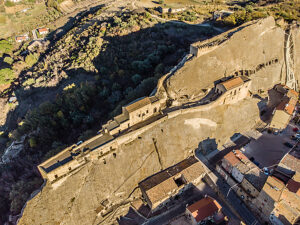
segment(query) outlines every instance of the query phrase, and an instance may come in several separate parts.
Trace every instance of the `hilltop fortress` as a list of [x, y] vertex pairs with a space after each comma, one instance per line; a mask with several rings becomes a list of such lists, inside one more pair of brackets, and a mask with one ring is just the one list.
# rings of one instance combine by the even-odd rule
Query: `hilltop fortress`
[[[279, 83], [284, 83], [296, 87], [299, 77], [300, 59], [294, 56], [300, 55], [300, 35], [299, 28], [295, 25], [289, 32], [277, 26], [273, 18], [268, 18], [251, 22], [207, 41], [193, 44], [189, 54], [180, 64], [159, 80], [155, 95], [139, 99], [122, 108], [122, 114], [105, 124], [98, 135], [78, 145], [71, 146], [38, 166], [39, 170], [44, 178], [48, 180], [45, 187], [32, 199], [28, 203], [18, 224], [106, 224], [107, 218], [100, 213], [103, 209], [105, 201], [105, 210], [119, 210], [137, 196], [136, 189], [141, 180], [176, 163], [193, 154], [203, 140], [212, 139], [221, 147], [234, 133], [246, 131], [256, 126], [260, 121], [258, 105], [259, 100], [252, 95], [263, 92]], [[293, 62], [286, 67], [285, 47], [288, 33], [293, 43], [293, 49], [288, 54], [293, 54]], [[292, 70], [295, 77], [287, 76], [288, 70]]]
[[251, 84], [251, 80], [244, 76], [238, 76], [227, 79], [224, 81], [220, 80], [211, 94], [208, 100], [203, 103], [200, 101], [198, 106], [190, 108], [184, 108], [168, 112], [165, 107], [165, 102], [160, 100], [154, 96], [141, 98], [129, 104], [122, 109], [122, 114], [107, 122], [103, 127], [100, 134], [80, 144], [71, 146], [39, 165], [38, 168], [43, 177], [53, 183], [63, 177], [73, 172], [91, 160], [97, 160], [102, 159], [105, 164], [105, 156], [111, 154], [116, 158], [118, 146], [119, 146], [135, 138], [140, 134], [144, 132], [163, 121], [170, 118], [186, 113], [206, 110], [224, 104], [234, 104], [248, 96], [248, 92]]

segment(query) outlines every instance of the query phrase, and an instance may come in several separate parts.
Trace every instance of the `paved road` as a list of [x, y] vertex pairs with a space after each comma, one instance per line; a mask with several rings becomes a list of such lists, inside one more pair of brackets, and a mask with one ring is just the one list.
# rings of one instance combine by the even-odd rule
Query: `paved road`
[[[217, 184], [220, 191], [225, 196], [227, 196], [227, 199], [237, 212], [245, 222], [248, 225], [254, 224], [257, 220], [255, 216], [252, 213], [246, 206], [242, 200], [238, 197], [234, 191], [230, 191], [229, 194], [228, 193], [230, 187], [220, 176], [216, 174], [218, 176], [218, 180]], [[261, 223], [257, 222], [256, 225], [258, 225]]]
[[292, 141], [290, 138], [291, 135], [295, 134], [292, 129], [296, 126], [290, 123], [287, 128], [281, 133], [277, 135], [271, 134], [265, 132], [261, 133], [264, 134], [256, 140], [253, 140], [248, 144], [241, 149], [245, 155], [249, 158], [254, 157], [255, 161], [259, 162], [260, 168], [267, 167], [278, 164], [284, 155], [291, 149], [284, 145], [285, 141], [295, 145], [295, 141]]
[[[202, 162], [206, 164], [206, 165], [217, 177], [217, 179], [211, 182], [216, 184], [216, 187], [220, 192], [223, 196], [226, 196], [227, 203], [229, 203], [239, 215], [242, 219], [248, 225], [254, 224], [257, 220], [255, 216], [252, 213], [246, 206], [242, 200], [238, 197], [234, 191], [230, 191], [228, 197], [227, 194], [230, 189], [230, 186], [218, 173], [215, 169], [215, 165], [212, 163], [202, 159], [204, 157], [199, 154], [195, 154]], [[215, 157], [214, 158], [214, 163], [218, 161], [220, 157], [227, 153], [225, 152], [229, 152], [237, 147], [233, 146], [223, 150]], [[255, 225], [259, 225], [258, 221]]]

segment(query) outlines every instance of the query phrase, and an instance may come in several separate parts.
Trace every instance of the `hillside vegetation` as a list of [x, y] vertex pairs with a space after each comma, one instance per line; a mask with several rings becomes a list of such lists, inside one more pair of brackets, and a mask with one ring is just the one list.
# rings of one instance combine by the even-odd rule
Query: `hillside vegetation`
[[[35, 166], [42, 161], [57, 153], [65, 147], [79, 140], [84, 140], [94, 135], [105, 121], [120, 112], [122, 106], [139, 97], [150, 94], [155, 87], [158, 79], [176, 65], [187, 52], [191, 43], [211, 37], [215, 34], [213, 29], [185, 24], [178, 24], [162, 20], [177, 19], [185, 22], [196, 23], [210, 20], [214, 11], [224, 9], [231, 9], [235, 12], [230, 16], [216, 21], [216, 25], [229, 27], [238, 25], [248, 21], [272, 15], [277, 19], [282, 18], [289, 22], [295, 19], [299, 21], [299, 3], [295, 1], [270, 2], [266, 1], [251, 1], [234, 4], [224, 1], [199, 1], [196, 5], [176, 15], [166, 14], [161, 15], [153, 10], [129, 11], [117, 12], [104, 8], [92, 13], [88, 13], [81, 19], [76, 20], [68, 32], [60, 37], [53, 35], [58, 41], [51, 40], [49, 48], [44, 51], [40, 50], [27, 51], [28, 41], [19, 46], [15, 45], [12, 39], [0, 40], [0, 91], [6, 90], [3, 94], [16, 94], [18, 102], [9, 103], [9, 115], [5, 125], [0, 134], [1, 153], [14, 141], [25, 137], [23, 149], [18, 157], [9, 163], [0, 165], [0, 223], [7, 220], [8, 215], [17, 215], [30, 195], [29, 194], [43, 183]], [[58, 7], [58, 1], [48, 1], [46, 5], [40, 4], [40, 10], [34, 7], [36, 14], [16, 14], [9, 17], [2, 11], [15, 5], [10, 5], [0, 8], [0, 30], [6, 30], [9, 21], [17, 25], [24, 19], [25, 23], [21, 30], [27, 31], [40, 25], [58, 18], [61, 14]], [[43, 20], [32, 22], [33, 16]], [[156, 14], [162, 18], [153, 17], [150, 13]], [[53, 15], [47, 19], [47, 13]], [[186, 4], [184, 0], [179, 5]], [[29, 0], [28, 5], [34, 3]]]
[[[101, 18], [101, 10], [83, 19], [59, 41], [50, 48], [47, 54], [41, 54], [36, 62], [31, 62], [33, 56], [29, 59], [25, 58], [25, 63], [31, 68], [20, 81], [20, 87], [24, 88], [23, 92], [16, 90], [17, 95], [36, 96], [41, 92], [34, 91], [44, 88], [63, 85], [60, 94], [36, 108], [29, 111], [24, 118], [19, 118], [18, 128], [13, 131], [2, 134], [2, 139], [6, 139], [9, 143], [26, 135], [24, 150], [19, 154], [21, 164], [19, 158], [6, 165], [0, 165], [1, 177], [0, 181], [5, 182], [1, 195], [2, 218], [4, 219], [8, 212], [14, 215], [18, 214], [30, 193], [42, 182], [35, 167], [41, 161], [55, 154], [68, 145], [78, 140], [83, 140], [93, 135], [108, 118], [120, 112], [121, 106], [139, 97], [150, 94], [156, 86], [157, 79], [171, 68], [187, 53], [189, 44], [200, 39], [209, 37], [214, 34], [206, 28], [195, 27], [187, 25], [160, 23], [146, 12], [138, 13], [124, 13], [117, 16]], [[30, 167], [24, 177], [24, 164]], [[22, 106], [22, 101], [16, 107], [17, 112]], [[5, 179], [5, 174], [10, 174], [10, 179]]]

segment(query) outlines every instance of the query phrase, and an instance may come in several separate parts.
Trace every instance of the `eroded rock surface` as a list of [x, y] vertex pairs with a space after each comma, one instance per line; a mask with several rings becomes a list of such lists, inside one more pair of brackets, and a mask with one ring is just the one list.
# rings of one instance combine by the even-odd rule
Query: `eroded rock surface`
[[[209, 52], [196, 58], [195, 57], [173, 75], [169, 79], [166, 84], [167, 90], [170, 96], [174, 99], [178, 99], [183, 98], [188, 99], [203, 94], [202, 90], [213, 87], [215, 81], [224, 77], [232, 75], [236, 72], [243, 70], [256, 70], [255, 74], [251, 74], [250, 78], [253, 80], [251, 90], [254, 93], [260, 89], [265, 90], [271, 88], [277, 83], [284, 81], [285, 77], [285, 63], [284, 58], [285, 30], [277, 25], [272, 17], [249, 23], [236, 31], [224, 42]], [[300, 52], [300, 45], [295, 44], [296, 51]], [[295, 29], [295, 34], [299, 37], [299, 29]], [[295, 69], [300, 68], [299, 58], [298, 63]], [[273, 60], [270, 64], [268, 63]]]
[[[235, 133], [241, 133], [254, 127], [256, 123], [260, 121], [257, 98], [248, 97], [234, 105], [222, 105], [191, 113], [182, 114], [166, 120], [146, 131], [137, 138], [118, 147], [115, 155], [109, 155], [101, 159], [90, 162], [75, 174], [64, 178], [51, 185], [47, 184], [38, 195], [28, 202], [23, 215], [18, 224], [22, 225], [47, 224], [70, 224], [74, 225], [107, 224], [113, 223], [108, 219], [104, 219], [97, 214], [101, 202], [106, 199], [113, 204], [126, 204], [126, 200], [135, 189], [140, 181], [153, 174], [182, 160], [192, 153], [198, 146], [200, 142], [208, 138], [215, 139], [217, 144], [221, 146]], [[259, 21], [253, 22], [231, 35], [229, 39], [213, 50], [197, 58], [193, 58], [167, 80], [165, 88], [170, 97], [175, 100], [188, 101], [195, 96], [202, 96], [203, 90], [213, 87], [215, 81], [225, 76], [229, 76], [237, 71], [246, 70], [255, 70], [255, 73], [251, 74], [252, 83], [251, 92], [255, 93], [261, 90], [266, 91], [277, 83], [284, 82], [285, 78], [284, 50], [285, 30], [275, 25], [274, 18], [269, 18]], [[295, 56], [300, 56], [300, 34], [299, 30], [293, 30]], [[295, 76], [299, 78], [300, 59], [295, 57]]]
[[[19, 224], [25, 225], [30, 224], [61, 224], [84, 225], [97, 224], [104, 219], [97, 216], [96, 209], [100, 206], [102, 201], [107, 199], [111, 202], [117, 203], [126, 199], [140, 181], [151, 175], [184, 159], [196, 149], [201, 141], [209, 137], [215, 138], [220, 147], [233, 133], [245, 131], [251, 128], [259, 118], [259, 114], [257, 106], [257, 99], [244, 99], [240, 104], [230, 106], [224, 105], [209, 110], [181, 115], [165, 121], [149, 130], [138, 138], [126, 144], [119, 146], [116, 157], [112, 155], [105, 158], [106, 165], [102, 159], [96, 162], [92, 162], [73, 175], [59, 181], [53, 185], [47, 184], [39, 194], [28, 203]], [[155, 149], [154, 140], [157, 144]]]

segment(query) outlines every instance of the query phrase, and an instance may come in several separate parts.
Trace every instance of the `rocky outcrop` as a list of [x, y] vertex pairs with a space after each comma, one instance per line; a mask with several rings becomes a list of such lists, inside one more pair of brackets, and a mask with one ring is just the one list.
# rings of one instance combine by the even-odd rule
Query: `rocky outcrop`
[[[119, 146], [115, 155], [111, 154], [106, 157], [94, 162], [88, 164], [76, 173], [57, 182], [52, 185], [48, 184], [43, 189], [38, 195], [27, 203], [23, 216], [20, 220], [19, 224], [25, 225], [44, 224], [70, 224], [74, 225], [109, 224], [113, 223], [109, 220], [112, 213], [118, 215], [118, 208], [128, 200], [131, 192], [137, 187], [138, 182], [151, 175], [182, 160], [192, 153], [198, 146], [201, 141], [209, 137], [215, 140], [220, 147], [231, 136], [235, 133], [245, 131], [251, 128], [259, 118], [259, 114], [257, 106], [257, 100], [248, 98], [238, 104], [229, 106], [225, 105], [220, 106], [207, 110], [182, 114], [170, 119], [166, 120], [150, 129], [132, 140]], [[97, 210], [106, 198], [110, 204], [118, 206], [113, 211], [106, 220], [97, 214]]]
[[[180, 100], [184, 101], [204, 94], [202, 90], [212, 87], [215, 81], [224, 77], [232, 75], [241, 71], [254, 71], [250, 76], [253, 81], [251, 88], [251, 92], [256, 93], [259, 89], [264, 90], [271, 88], [275, 84], [285, 81], [285, 62], [284, 57], [285, 29], [276, 25], [275, 21], [271, 16], [265, 19], [251, 22], [233, 31], [227, 33], [218, 37], [223, 42], [219, 43], [217, 41], [213, 42], [218, 44], [217, 49], [212, 46], [212, 50], [205, 49], [206, 53], [194, 58], [167, 80], [166, 85], [166, 89], [170, 97], [176, 100]], [[295, 33], [295, 42], [299, 42], [296, 36], [299, 35], [299, 28], [295, 28], [293, 32]], [[295, 43], [295, 48], [298, 53], [294, 54], [299, 56], [300, 46]], [[296, 70], [299, 71], [299, 59], [294, 59], [298, 62]]]
[[[234, 105], [221, 105], [213, 107], [208, 107], [202, 110], [190, 110], [185, 113], [174, 113], [174, 117], [164, 120], [142, 133], [119, 145], [114, 154], [110, 154], [98, 160], [91, 161], [75, 173], [63, 178], [52, 185], [48, 183], [41, 192], [28, 202], [23, 215], [18, 223], [22, 225], [33, 224], [70, 224], [74, 225], [95, 224], [112, 224], [115, 218], [122, 212], [121, 207], [131, 201], [132, 195], [136, 189], [138, 182], [151, 175], [182, 160], [191, 154], [198, 148], [200, 142], [207, 139], [213, 139], [220, 148], [234, 133], [241, 133], [254, 127], [256, 123], [260, 121], [258, 106], [258, 99], [248, 97]], [[166, 76], [166, 82], [160, 81], [160, 87], [166, 91], [173, 100], [188, 101], [203, 94], [203, 90], [212, 87], [215, 81], [225, 76], [229, 76], [236, 73], [247, 73], [251, 78], [252, 82], [251, 91], [256, 92], [270, 88], [275, 84], [285, 80], [284, 61], [284, 46], [285, 30], [275, 25], [274, 18], [268, 18], [263, 20], [252, 22], [228, 36], [218, 47], [198, 57], [194, 57], [188, 61], [171, 76]], [[111, 207], [105, 218], [99, 213], [104, 202]], [[300, 62], [295, 59], [295, 65], [299, 68]], [[299, 37], [299, 31], [295, 31], [294, 37]], [[300, 74], [296, 72], [296, 76], [298, 79]], [[298, 47], [296, 55], [300, 52]]]

